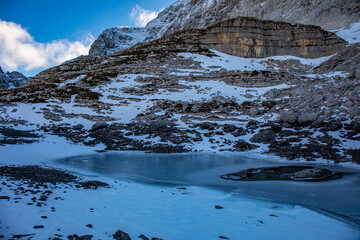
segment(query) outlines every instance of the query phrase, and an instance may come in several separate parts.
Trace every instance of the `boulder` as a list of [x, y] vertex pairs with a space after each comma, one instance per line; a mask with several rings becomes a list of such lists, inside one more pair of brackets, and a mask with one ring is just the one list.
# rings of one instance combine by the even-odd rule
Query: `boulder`
[[273, 142], [275, 140], [276, 134], [272, 129], [262, 129], [250, 139], [251, 142], [262, 143], [267, 144]]
[[302, 113], [298, 116], [297, 121], [300, 126], [310, 126], [311, 124], [317, 120], [318, 116], [318, 114], [314, 113]]
[[91, 129], [91, 131], [95, 131], [100, 129], [107, 128], [108, 126], [108, 124], [104, 121], [98, 121], [100, 122], [96, 122], [95, 125], [94, 123]]
[[297, 120], [297, 115], [294, 111], [290, 110], [291, 111], [286, 111], [280, 114], [280, 118], [279, 116], [280, 121], [287, 123], [291, 123], [292, 124], [296, 122]]
[[128, 234], [122, 231], [123, 230], [118, 230], [113, 236], [114, 239], [119, 240], [131, 240], [131, 239]]
[[238, 140], [234, 146], [234, 148], [238, 151], [243, 151], [255, 149], [259, 147], [260, 146], [258, 146], [254, 144], [247, 143], [246, 141], [239, 139], [241, 140]]
[[236, 126], [235, 126], [231, 124], [225, 124], [224, 123], [223, 130], [225, 133], [229, 133], [233, 132], [237, 129]]

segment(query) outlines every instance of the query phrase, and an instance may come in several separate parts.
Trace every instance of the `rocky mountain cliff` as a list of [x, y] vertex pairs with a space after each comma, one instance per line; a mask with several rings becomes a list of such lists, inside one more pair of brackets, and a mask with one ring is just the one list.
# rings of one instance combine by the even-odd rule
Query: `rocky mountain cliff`
[[[142, 35], [146, 42], [180, 31], [190, 29], [200, 29], [208, 27], [222, 21], [241, 16], [250, 17], [266, 20], [272, 20], [315, 25], [320, 26], [325, 29], [336, 29], [349, 26], [352, 23], [360, 21], [360, 0], [316, 0], [312, 1], [300, 0], [302, 1], [282, 0], [207, 0], [203, 1], [189, 0], [179, 0], [164, 10], [142, 30], [145, 36]], [[123, 35], [122, 29], [115, 28], [111, 30], [113, 34], [108, 34], [109, 30], [106, 30], [99, 38], [90, 52], [91, 55], [103, 55], [127, 48], [136, 44], [137, 42], [132, 40], [128, 41], [124, 40], [118, 41], [112, 35]], [[103, 44], [99, 47], [100, 42], [109, 44]]]
[[149, 35], [147, 39], [155, 39], [168, 34], [187, 29], [198, 29], [210, 26], [218, 22], [233, 18], [240, 16], [247, 17], [254, 17], [259, 19], [268, 20], [284, 21], [291, 23], [298, 23], [316, 25], [326, 29], [336, 29], [348, 26], [352, 23], [360, 21], [360, 1], [356, 0], [316, 0], [312, 1], [302, 0], [298, 1], [286, 0], [189, 0], [179, 0], [161, 12], [158, 17], [149, 23], [146, 27]]
[[126, 49], [131, 47], [137, 43], [145, 41], [146, 35], [146, 29], [142, 28], [118, 27], [109, 28], [104, 31], [94, 42], [91, 47], [89, 51], [89, 55], [95, 55], [102, 56], [109, 55], [115, 52]]
[[11, 72], [8, 72], [4, 73], [0, 66], [0, 90], [3, 89], [15, 88], [21, 86], [26, 83], [29, 79], [19, 72], [15, 71]]
[[[253, 18], [243, 17], [236, 18], [220, 22], [207, 28], [199, 30], [195, 29], [181, 31], [154, 41], [147, 44], [152, 51], [161, 51], [161, 48], [177, 50], [178, 51], [185, 51], [189, 48], [198, 47], [196, 48], [214, 49], [218, 51], [240, 57], [261, 58], [272, 56], [292, 55], [307, 58], [317, 58], [331, 55], [339, 51], [345, 47], [346, 41], [338, 37], [333, 33], [327, 32], [316, 26], [299, 24], [293, 25], [284, 22], [266, 21]], [[133, 49], [144, 48], [145, 45], [139, 45]]]

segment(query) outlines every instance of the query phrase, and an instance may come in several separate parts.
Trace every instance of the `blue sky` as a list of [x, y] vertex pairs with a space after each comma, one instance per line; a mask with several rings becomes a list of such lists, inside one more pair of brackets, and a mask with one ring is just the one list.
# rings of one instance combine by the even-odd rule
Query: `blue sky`
[[[29, 65], [30, 53], [35, 54], [36, 49], [49, 53], [53, 49], [78, 48], [79, 52], [83, 53], [92, 40], [91, 35], [95, 38], [104, 30], [109, 27], [120, 26], [138, 26], [141, 24], [135, 20], [141, 14], [153, 14], [175, 2], [175, 0], [154, 0], [150, 1], [140, 0], [133, 1], [127, 0], [17, 0], [0, 0], [0, 51], [8, 51], [7, 55], [0, 53], [0, 65], [6, 70], [18, 70], [23, 72], [28, 75], [34, 74], [45, 68], [56, 64], [56, 61], [46, 61], [45, 57], [40, 54], [38, 57], [33, 56], [32, 59], [42, 59], [37, 62]], [[54, 53], [54, 58], [60, 59], [64, 59], [68, 56], [77, 55], [74, 49], [69, 54], [58, 57], [59, 53]], [[130, 17], [133, 9], [137, 10], [135, 17]], [[29, 54], [26, 56], [17, 56], [25, 53]], [[17, 63], [16, 56], [19, 60]], [[28, 50], [25, 46], [29, 46]]]

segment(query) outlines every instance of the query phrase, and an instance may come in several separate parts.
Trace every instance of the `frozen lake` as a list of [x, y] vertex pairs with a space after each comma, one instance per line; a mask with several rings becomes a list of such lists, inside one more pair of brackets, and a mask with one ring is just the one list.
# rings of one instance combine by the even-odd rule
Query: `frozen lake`
[[[203, 186], [241, 195], [250, 196], [275, 202], [300, 205], [313, 209], [331, 213], [330, 216], [359, 223], [360, 217], [360, 171], [333, 165], [316, 164], [312, 163], [270, 161], [266, 159], [256, 159], [237, 155], [215, 154], [160, 154], [124, 153], [103, 153], [90, 155], [57, 159], [54, 164], [59, 164], [63, 167], [87, 174], [94, 174], [135, 182], [150, 184], [185, 186]], [[225, 180], [219, 177], [227, 173], [235, 172], [245, 169], [257, 167], [276, 166], [280, 165], [303, 165], [324, 167], [333, 170], [352, 173], [337, 180], [321, 182], [268, 181], [260, 181], [248, 182]]]

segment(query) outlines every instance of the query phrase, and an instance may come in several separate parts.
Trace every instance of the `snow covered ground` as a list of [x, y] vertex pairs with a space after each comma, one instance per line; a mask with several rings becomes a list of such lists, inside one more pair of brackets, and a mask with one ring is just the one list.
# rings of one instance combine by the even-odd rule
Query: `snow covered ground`
[[360, 22], [359, 22], [351, 24], [348, 28], [344, 28], [332, 31], [337, 35], [345, 40], [349, 43], [355, 43], [360, 42]]

